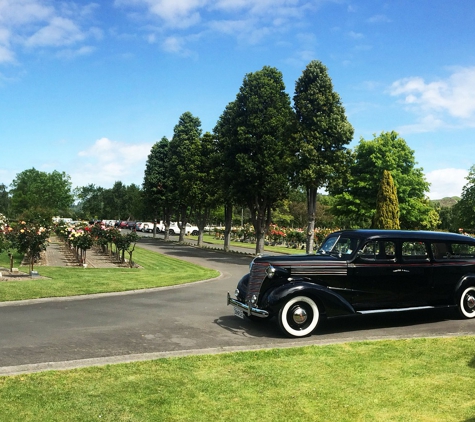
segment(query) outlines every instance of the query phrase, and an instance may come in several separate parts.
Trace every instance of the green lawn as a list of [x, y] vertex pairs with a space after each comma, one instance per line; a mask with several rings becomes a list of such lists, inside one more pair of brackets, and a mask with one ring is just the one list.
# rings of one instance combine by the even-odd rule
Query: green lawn
[[[267, 245], [269, 246], [265, 246], [265, 251], [270, 252], [278, 252], [286, 254], [304, 254], [306, 249], [297, 249], [289, 248], [285, 246], [271, 246]], [[223, 240], [217, 238], [213, 235], [208, 234], [204, 234], [203, 239], [206, 247], [213, 247], [213, 245], [223, 245]], [[255, 252], [256, 246], [255, 244], [236, 241], [231, 241], [229, 246], [233, 246], [248, 249], [251, 254]], [[188, 238], [196, 240], [198, 239], [198, 236], [193, 236], [189, 235]]]
[[[0, 283], [0, 301], [11, 301], [38, 298], [67, 296], [132, 290], [175, 285], [208, 279], [218, 276], [218, 272], [138, 247], [137, 246], [133, 256], [135, 261], [139, 264], [141, 268], [114, 268], [110, 269], [71, 267], [40, 267], [34, 268], [43, 276], [48, 279], [33, 279], [26, 281], [9, 281]], [[8, 267], [8, 257], [5, 253], [0, 255], [0, 266]], [[20, 267], [21, 271], [29, 272], [27, 267]]]
[[252, 420], [277, 422], [298, 421], [475, 421], [475, 337], [456, 338], [421, 339], [350, 343], [346, 344], [175, 358], [64, 371], [56, 371], [5, 377], [0, 377], [1, 421], [241, 421]]

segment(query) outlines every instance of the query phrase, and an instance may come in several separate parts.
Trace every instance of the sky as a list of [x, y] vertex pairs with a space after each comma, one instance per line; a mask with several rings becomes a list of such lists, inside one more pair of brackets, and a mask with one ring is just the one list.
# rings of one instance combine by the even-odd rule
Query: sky
[[146, 161], [152, 145], [165, 136], [170, 139], [181, 115], [187, 111], [200, 118], [203, 132], [212, 131], [227, 104], [234, 100], [246, 74], [271, 66], [282, 72], [288, 94], [292, 99], [296, 82], [309, 61], [320, 60], [326, 67], [355, 132], [350, 148], [383, 132], [396, 130], [414, 152], [415, 159], [431, 186], [427, 196], [432, 199], [461, 195], [470, 167], [475, 164], [475, 2], [471, 0], [176, 0], [104, 0], [98, 1], [0, 0], [0, 183], [9, 186], [18, 173], [31, 168], [50, 173], [56, 170], [70, 176], [73, 188], [93, 184], [109, 189], [116, 182], [142, 184]]

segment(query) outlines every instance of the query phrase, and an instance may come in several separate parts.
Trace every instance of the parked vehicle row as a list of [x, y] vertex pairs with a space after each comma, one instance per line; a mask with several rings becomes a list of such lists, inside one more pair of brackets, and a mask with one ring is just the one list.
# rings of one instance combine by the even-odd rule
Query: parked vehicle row
[[[122, 229], [134, 230], [146, 233], [152, 233], [154, 228], [154, 223], [152, 222], [119, 221], [121, 220], [115, 222], [115, 227]], [[197, 236], [199, 233], [199, 229], [197, 226], [186, 223], [185, 234], [190, 235]], [[178, 222], [170, 222], [169, 233], [172, 235], [180, 235], [180, 228]], [[165, 225], [163, 221], [158, 221], [156, 224], [156, 233], [165, 233]]]

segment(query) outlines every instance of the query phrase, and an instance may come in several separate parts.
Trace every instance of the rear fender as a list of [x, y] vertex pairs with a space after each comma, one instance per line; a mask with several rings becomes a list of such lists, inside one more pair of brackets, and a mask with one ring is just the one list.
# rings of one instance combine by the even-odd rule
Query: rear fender
[[462, 277], [457, 284], [455, 288], [454, 295], [454, 302], [458, 304], [458, 296], [462, 290], [469, 286], [475, 286], [475, 274], [471, 273], [472, 274], [467, 274]]
[[316, 300], [319, 305], [323, 307], [321, 311], [329, 317], [354, 314], [357, 313], [347, 300], [335, 292], [322, 285], [316, 284], [303, 280], [295, 280], [268, 291], [263, 299], [264, 307], [271, 309], [273, 314], [276, 314], [282, 305], [290, 298], [296, 296], [307, 296]]

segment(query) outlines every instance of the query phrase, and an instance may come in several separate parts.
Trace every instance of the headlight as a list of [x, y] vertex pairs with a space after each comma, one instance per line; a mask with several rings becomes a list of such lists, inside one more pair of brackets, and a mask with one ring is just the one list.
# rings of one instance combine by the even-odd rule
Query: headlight
[[238, 298], [240, 293], [239, 289], [236, 289], [234, 293], [236, 298]]
[[274, 277], [276, 270], [276, 268], [271, 265], [269, 265], [266, 269], [266, 273], [268, 278], [270, 278], [270, 279]]

